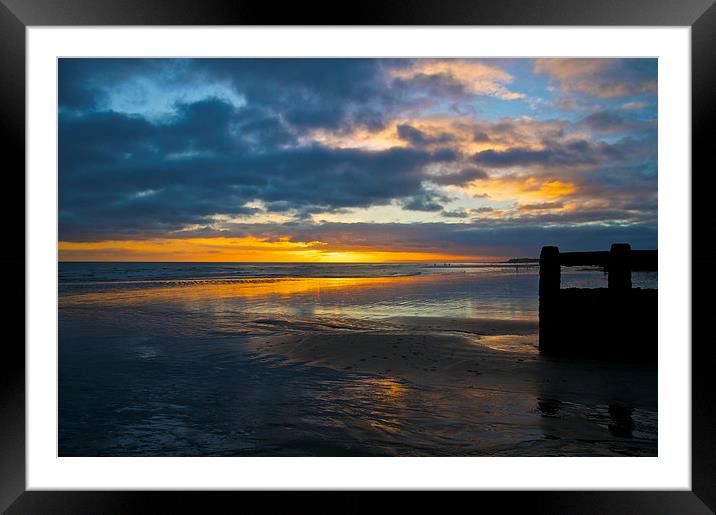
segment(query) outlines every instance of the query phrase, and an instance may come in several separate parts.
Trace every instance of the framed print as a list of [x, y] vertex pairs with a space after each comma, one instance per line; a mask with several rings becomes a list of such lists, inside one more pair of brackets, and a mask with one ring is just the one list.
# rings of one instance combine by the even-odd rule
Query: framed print
[[[714, 509], [713, 394], [709, 385], [710, 347], [694, 332], [707, 309], [691, 293], [710, 290], [714, 251], [709, 239], [694, 236], [709, 219], [701, 169], [708, 166], [707, 122], [712, 104], [715, 9], [710, 2], [625, 2], [613, 8], [571, 3], [386, 3], [345, 16], [304, 6], [277, 12], [255, 3], [108, 3], [3, 2], [3, 110], [5, 155], [14, 157], [7, 189], [25, 192], [25, 204], [6, 202], [7, 281], [15, 292], [7, 320], [25, 320], [24, 338], [9, 338], [3, 376], [2, 507], [10, 512], [149, 511], [176, 490], [212, 490], [232, 499], [248, 490], [352, 490], [343, 500], [354, 510], [395, 502], [369, 490], [462, 490], [505, 505], [552, 512], [707, 513]], [[181, 508], [199, 507], [207, 498], [181, 494]]]

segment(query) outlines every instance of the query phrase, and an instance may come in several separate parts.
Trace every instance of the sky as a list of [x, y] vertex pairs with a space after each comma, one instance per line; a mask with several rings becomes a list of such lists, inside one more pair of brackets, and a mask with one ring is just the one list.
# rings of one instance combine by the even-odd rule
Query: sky
[[612, 242], [629, 242], [633, 248], [657, 248], [657, 59], [59, 59], [59, 258], [63, 261], [280, 261], [315, 262], [488, 261], [513, 257], [536, 257], [543, 245], [559, 245], [561, 250], [607, 250]]

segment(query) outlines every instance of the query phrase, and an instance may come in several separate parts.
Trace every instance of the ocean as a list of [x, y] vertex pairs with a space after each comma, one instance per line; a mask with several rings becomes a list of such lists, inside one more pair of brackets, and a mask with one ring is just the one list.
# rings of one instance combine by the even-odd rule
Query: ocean
[[[250, 339], [305, 332], [362, 330], [396, 317], [489, 318], [515, 320], [537, 319], [538, 267], [532, 264], [454, 264], [76, 263], [58, 264], [59, 456], [257, 456], [656, 455], [656, 408], [631, 408], [629, 435], [614, 429], [614, 407], [600, 399], [588, 401], [575, 397], [547, 398], [540, 392], [420, 386], [404, 379], [285, 361], [280, 355], [257, 355], [246, 346]], [[595, 267], [563, 270], [562, 287], [606, 287], [606, 275]], [[633, 273], [634, 287], [657, 287], [657, 273]], [[523, 342], [525, 355], [537, 361], [536, 341]], [[650, 370], [638, 370], [651, 383], [656, 379]], [[555, 402], [559, 402], [559, 417], [553, 416]]]

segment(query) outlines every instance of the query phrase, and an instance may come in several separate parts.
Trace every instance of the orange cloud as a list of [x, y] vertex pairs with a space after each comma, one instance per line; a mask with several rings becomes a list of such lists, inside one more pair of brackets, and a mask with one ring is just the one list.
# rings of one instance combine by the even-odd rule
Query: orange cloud
[[613, 98], [627, 96], [634, 93], [655, 92], [657, 88], [657, 81], [652, 79], [639, 81], [609, 73], [617, 65], [623, 61], [612, 59], [586, 58], [549, 58], [549, 59], [534, 59], [534, 72], [546, 74], [558, 82], [564, 91], [581, 91], [602, 98]]
[[545, 179], [531, 176], [527, 177], [516, 175], [505, 175], [503, 176], [494, 176], [487, 179], [479, 179], [464, 188], [455, 188], [461, 189], [473, 196], [487, 195], [492, 200], [514, 200], [521, 203], [532, 204], [553, 201], [577, 193], [577, 187], [575, 183], [568, 181]]
[[581, 58], [547, 58], [543, 59], [534, 59], [534, 70], [538, 73], [546, 73], [558, 80], [565, 80], [594, 75], [604, 70], [609, 64], [609, 60], [603, 59]]

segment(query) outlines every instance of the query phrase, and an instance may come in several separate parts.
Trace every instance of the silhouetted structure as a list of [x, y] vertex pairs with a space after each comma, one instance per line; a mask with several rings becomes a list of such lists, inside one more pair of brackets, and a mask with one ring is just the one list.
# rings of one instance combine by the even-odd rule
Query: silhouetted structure
[[[564, 356], [578, 356], [622, 360], [655, 361], [657, 356], [658, 330], [658, 306], [656, 289], [632, 288], [631, 270], [657, 270], [658, 255], [656, 250], [632, 251], [629, 244], [612, 244], [609, 252], [576, 252], [560, 253], [558, 247], [550, 246], [543, 247], [540, 256], [539, 303], [539, 347], [541, 353]], [[561, 266], [580, 266], [595, 265], [604, 267], [608, 275], [608, 288], [583, 289], [577, 288], [560, 289]]]

